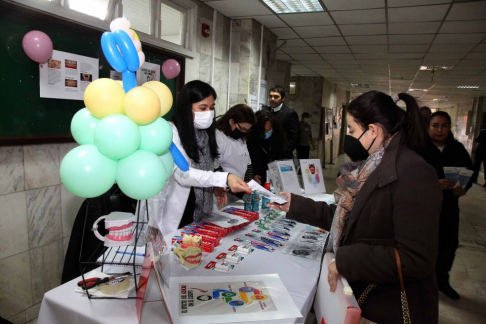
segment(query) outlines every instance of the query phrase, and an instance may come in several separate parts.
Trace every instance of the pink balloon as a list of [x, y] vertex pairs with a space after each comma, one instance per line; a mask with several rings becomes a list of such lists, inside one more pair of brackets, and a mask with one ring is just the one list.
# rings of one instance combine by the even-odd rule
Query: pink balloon
[[22, 42], [22, 45], [25, 52], [30, 59], [41, 64], [45, 63], [52, 55], [53, 49], [53, 44], [49, 36], [42, 32], [41, 31], [33, 30], [24, 35]]
[[178, 62], [176, 60], [172, 59], [168, 59], [163, 63], [162, 67], [162, 71], [164, 75], [167, 79], [172, 79], [178, 76], [180, 72], [180, 66]]

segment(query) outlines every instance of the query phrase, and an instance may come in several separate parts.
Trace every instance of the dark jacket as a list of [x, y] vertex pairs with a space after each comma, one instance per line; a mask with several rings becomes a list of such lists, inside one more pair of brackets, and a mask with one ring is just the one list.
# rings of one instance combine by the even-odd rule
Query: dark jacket
[[[429, 143], [427, 149], [425, 160], [435, 168], [437, 173], [438, 179], [445, 179], [445, 174], [443, 170], [444, 167], [465, 167], [468, 169], [473, 170], [473, 164], [470, 156], [463, 144], [459, 142], [451, 135], [446, 141], [445, 147], [442, 152], [439, 149], [431, 140]], [[446, 190], [444, 193], [444, 198], [449, 197], [457, 200], [459, 198], [452, 194], [452, 190]], [[472, 185], [472, 181], [470, 181], [465, 188], [467, 191]]]
[[284, 104], [283, 104], [280, 110], [276, 112], [272, 112], [271, 107], [266, 109], [271, 112], [273, 116], [275, 116], [276, 121], [284, 128], [287, 138], [287, 142], [284, 148], [284, 158], [288, 159], [292, 159], [294, 150], [300, 142], [300, 124], [297, 113], [292, 109]]
[[[379, 285], [372, 289], [362, 308], [364, 317], [380, 324], [390, 324], [403, 323], [398, 272], [393, 247], [397, 247], [400, 254], [406, 291], [408, 298], [412, 323], [434, 324], [438, 322], [438, 291], [435, 273], [438, 241], [438, 224], [442, 198], [441, 190], [434, 170], [418, 155], [404, 144], [400, 144], [401, 134], [398, 134], [387, 147], [381, 163], [370, 175], [357, 196], [352, 210], [349, 215], [340, 248], [336, 255], [336, 265], [339, 273], [347, 279], [357, 299], [369, 284], [374, 283]], [[335, 207], [322, 202], [318, 203], [303, 197], [292, 195], [290, 209], [287, 217], [329, 230], [334, 216]]]
[[285, 141], [284, 134], [282, 136], [278, 136], [278, 133], [276, 129], [274, 129], [274, 133], [271, 137], [267, 139], [263, 139], [256, 136], [252, 137], [248, 140], [247, 145], [251, 160], [252, 161], [253, 175], [260, 175], [262, 184], [270, 180], [266, 178], [266, 172], [268, 169], [268, 163], [272, 162], [276, 160], [281, 160], [285, 158], [283, 149]]
[[476, 151], [476, 155], [479, 156], [486, 156], [486, 129], [482, 129], [479, 134], [475, 139], [476, 142], [478, 143]]

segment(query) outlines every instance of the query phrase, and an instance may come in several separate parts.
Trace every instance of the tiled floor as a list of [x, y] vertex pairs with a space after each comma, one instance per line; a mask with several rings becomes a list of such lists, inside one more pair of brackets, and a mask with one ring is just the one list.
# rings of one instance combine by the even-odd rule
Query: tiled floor
[[[439, 294], [439, 320], [439, 324], [463, 323], [467, 324], [486, 323], [486, 188], [481, 185], [485, 182], [482, 172], [479, 178], [479, 184], [475, 184], [460, 201], [460, 229], [459, 238], [460, 244], [451, 273], [450, 283], [462, 297], [456, 301], [451, 300], [442, 294]], [[341, 155], [334, 161], [334, 165], [326, 164], [324, 174], [327, 192], [332, 193], [336, 188], [335, 180], [339, 165], [346, 160], [345, 155]]]

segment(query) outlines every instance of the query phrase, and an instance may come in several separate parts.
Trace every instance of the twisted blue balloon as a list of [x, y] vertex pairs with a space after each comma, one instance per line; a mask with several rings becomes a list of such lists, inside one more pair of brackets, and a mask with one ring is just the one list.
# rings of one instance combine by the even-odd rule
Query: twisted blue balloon
[[[140, 62], [137, 50], [132, 41], [126, 32], [122, 30], [117, 30], [114, 32], [104, 32], [101, 38], [101, 43], [103, 52], [110, 65], [117, 71], [122, 73], [123, 89], [127, 92], [136, 87], [136, 72], [140, 66]], [[175, 163], [181, 171], [189, 171], [189, 164], [180, 151], [172, 142], [169, 148], [169, 150], [173, 157]]]

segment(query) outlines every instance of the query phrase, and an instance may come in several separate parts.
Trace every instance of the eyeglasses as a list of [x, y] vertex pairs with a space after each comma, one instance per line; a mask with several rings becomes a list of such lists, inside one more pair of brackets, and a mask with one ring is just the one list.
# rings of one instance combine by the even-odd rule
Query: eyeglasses
[[235, 124], [238, 126], [239, 130], [243, 132], [243, 133], [247, 133], [251, 131], [251, 127], [248, 129], [243, 127], [238, 123]]

